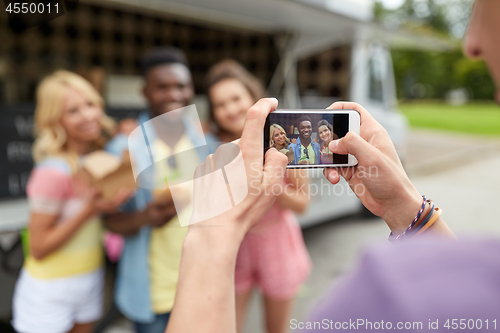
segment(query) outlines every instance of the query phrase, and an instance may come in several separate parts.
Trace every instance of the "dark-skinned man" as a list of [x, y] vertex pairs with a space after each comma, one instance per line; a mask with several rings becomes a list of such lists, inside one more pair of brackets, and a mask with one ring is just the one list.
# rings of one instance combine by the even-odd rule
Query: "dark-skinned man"
[[[125, 245], [118, 267], [115, 295], [115, 301], [120, 311], [133, 322], [138, 333], [161, 333], [165, 331], [174, 302], [182, 245], [187, 229], [180, 227], [178, 214], [191, 214], [189, 205], [177, 213], [171, 195], [163, 195], [164, 190], [154, 190], [139, 188], [134, 196], [120, 212], [106, 217], [106, 224], [110, 230], [125, 236]], [[149, 109], [138, 116], [138, 123], [142, 125], [146, 139], [142, 138], [142, 131], [133, 132], [129, 143], [126, 136], [119, 137], [111, 141], [107, 148], [111, 152], [120, 156], [125, 149], [130, 148], [137, 169], [144, 170], [137, 180], [139, 187], [158, 188], [158, 184], [141, 184], [141, 177], [166, 183], [179, 177], [182, 172], [175, 157], [176, 153], [192, 151], [204, 141], [203, 134], [189, 128], [192, 124], [176, 111], [166, 117], [162, 115], [191, 104], [194, 92], [191, 76], [186, 57], [178, 48], [164, 47], [151, 50], [144, 55], [141, 62], [144, 79], [143, 94], [147, 101]], [[206, 158], [200, 154], [189, 162], [193, 165], [197, 165]], [[171, 156], [163, 161], [153, 163], [155, 156]], [[135, 142], [138, 147], [134, 153]], [[184, 161], [187, 154], [183, 154]]]
[[310, 164], [320, 164], [320, 145], [312, 140], [311, 137], [313, 131], [311, 119], [307, 116], [302, 116], [298, 121], [299, 137], [295, 143], [290, 144], [290, 146], [293, 150], [294, 154], [294, 160], [293, 164], [305, 165]]

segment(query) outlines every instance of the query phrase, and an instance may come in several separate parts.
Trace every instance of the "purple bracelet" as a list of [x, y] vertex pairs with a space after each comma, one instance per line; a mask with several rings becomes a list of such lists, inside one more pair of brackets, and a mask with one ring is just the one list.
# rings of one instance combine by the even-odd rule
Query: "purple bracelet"
[[423, 199], [423, 201], [420, 209], [418, 213], [415, 217], [410, 225], [405, 231], [403, 234], [396, 236], [394, 236], [392, 232], [390, 233], [389, 240], [391, 241], [398, 240], [404, 237], [414, 226], [416, 222], [420, 217], [425, 208], [427, 201], [426, 196], [424, 195], [422, 195]]

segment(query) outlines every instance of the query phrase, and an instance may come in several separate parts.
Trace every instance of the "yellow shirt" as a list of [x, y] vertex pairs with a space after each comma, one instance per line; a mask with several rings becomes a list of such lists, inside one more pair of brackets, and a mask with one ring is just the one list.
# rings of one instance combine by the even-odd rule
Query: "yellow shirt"
[[68, 277], [81, 274], [85, 274], [96, 270], [103, 266], [104, 261], [103, 250], [101, 244], [102, 226], [100, 218], [93, 218], [84, 224], [66, 244], [41, 260], [37, 260], [30, 253], [27, 257], [24, 264], [25, 269], [34, 277], [41, 279], [52, 279]]
[[[311, 142], [307, 148], [306, 148], [301, 144], [301, 156], [300, 160], [302, 160], [307, 159], [309, 163], [310, 164], [315, 164], [315, 153], [312, 144], [312, 140]], [[305, 148], [309, 154], [306, 155], [304, 152]], [[308, 159], [307, 156], [307, 155], [308, 155]]]
[[[180, 226], [179, 218], [176, 216], [167, 223], [161, 227], [153, 228], [150, 240], [149, 266], [150, 272], [150, 288], [153, 312], [160, 314], [170, 312], [173, 307], [178, 278], [183, 240], [186, 235], [188, 228]], [[201, 163], [197, 153], [187, 136], [182, 136], [172, 151], [164, 142], [158, 140], [153, 143], [152, 148], [155, 152], [163, 154], [167, 156], [182, 152], [182, 157], [175, 160], [176, 165], [172, 165], [167, 159], [156, 165], [160, 166], [155, 169], [155, 180], [163, 180], [167, 183], [166, 177], [171, 181], [176, 180], [182, 182], [183, 179], [188, 180], [194, 175], [183, 175], [182, 171], [191, 169]], [[177, 215], [184, 214], [188, 219], [192, 213], [192, 204], [187, 204]]]
[[[40, 260], [33, 257], [30, 250], [29, 232], [26, 233], [26, 238], [22, 237], [27, 250], [24, 267], [32, 277], [39, 279], [53, 279], [64, 278], [92, 272], [102, 267], [104, 262], [103, 250], [101, 243], [102, 225], [100, 217], [96, 216], [89, 219], [59, 248]], [[65, 160], [58, 158], [48, 158], [34, 168], [27, 186], [27, 192], [31, 212], [57, 216], [56, 224], [66, 223], [80, 213], [86, 204], [86, 200], [77, 189], [71, 169]]]

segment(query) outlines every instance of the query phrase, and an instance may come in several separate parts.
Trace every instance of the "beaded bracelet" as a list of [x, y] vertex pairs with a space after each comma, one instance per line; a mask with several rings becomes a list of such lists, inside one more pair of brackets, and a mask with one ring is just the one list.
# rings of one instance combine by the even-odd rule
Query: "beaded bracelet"
[[433, 201], [432, 200], [428, 200], [426, 201], [430, 204], [431, 208], [427, 214], [424, 218], [420, 223], [415, 225], [412, 229], [412, 234], [414, 234], [415, 233], [425, 225], [427, 224], [433, 214], [433, 213], [435, 206]]
[[426, 204], [427, 204], [427, 200], [425, 195], [422, 195], [423, 199], [423, 201], [420, 209], [418, 213], [415, 217], [410, 225], [405, 231], [404, 233], [400, 235], [394, 236], [394, 235], [391, 231], [389, 238], [390, 241], [398, 240], [406, 235], [414, 226], [416, 222], [420, 217], [425, 208]]
[[433, 225], [437, 220], [441, 214], [442, 213], [442, 209], [440, 207], [436, 207], [436, 208], [432, 210], [432, 218], [415, 234], [417, 235], [423, 232]]

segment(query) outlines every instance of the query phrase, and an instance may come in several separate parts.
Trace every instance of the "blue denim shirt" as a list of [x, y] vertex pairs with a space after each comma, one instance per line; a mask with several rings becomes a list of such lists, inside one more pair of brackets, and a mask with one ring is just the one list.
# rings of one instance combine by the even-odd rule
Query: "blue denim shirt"
[[[115, 302], [121, 313], [134, 322], [147, 323], [153, 322], [155, 317], [152, 307], [150, 296], [150, 281], [148, 260], [151, 228], [145, 225], [135, 236], [125, 237], [124, 249], [118, 265], [115, 287]], [[124, 212], [134, 212], [143, 210], [152, 199], [151, 189], [138, 188], [133, 196], [120, 210]], [[208, 151], [203, 133], [197, 132], [188, 120], [184, 119], [186, 134], [198, 151], [201, 161], [208, 157]], [[129, 149], [128, 137], [120, 133], [106, 145], [106, 151], [121, 157], [124, 151]], [[139, 164], [150, 164], [153, 158], [141, 151], [133, 155], [141, 158], [135, 162]], [[150, 119], [148, 112], [142, 112], [137, 119], [141, 126]], [[130, 150], [144, 148], [131, 142]], [[155, 134], [148, 132], [148, 139], [153, 143]]]
[[[294, 156], [294, 160], [293, 164], [297, 164], [300, 159], [302, 153], [301, 150], [301, 146], [300, 137], [298, 137], [296, 144], [292, 143], [287, 147], [290, 148], [290, 146], [293, 150]], [[321, 164], [321, 154], [320, 156], [321, 147], [318, 143], [314, 142], [311, 138], [311, 144], [313, 149], [315, 153], [315, 164]]]

